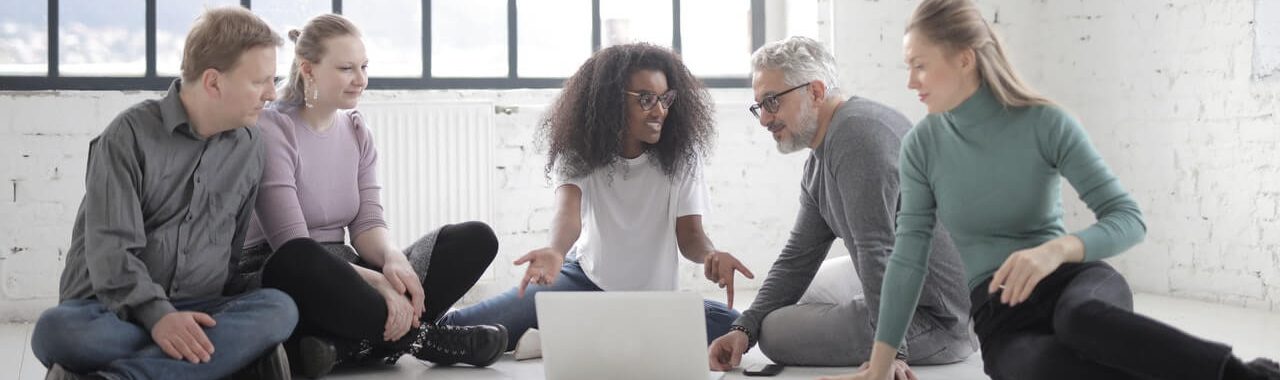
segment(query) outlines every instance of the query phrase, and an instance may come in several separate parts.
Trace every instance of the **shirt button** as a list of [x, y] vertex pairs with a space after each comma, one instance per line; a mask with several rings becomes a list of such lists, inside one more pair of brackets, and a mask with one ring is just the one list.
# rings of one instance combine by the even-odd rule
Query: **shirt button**
[[193, 216], [189, 214], [189, 215], [186, 216], [186, 221], [191, 221], [193, 220]]

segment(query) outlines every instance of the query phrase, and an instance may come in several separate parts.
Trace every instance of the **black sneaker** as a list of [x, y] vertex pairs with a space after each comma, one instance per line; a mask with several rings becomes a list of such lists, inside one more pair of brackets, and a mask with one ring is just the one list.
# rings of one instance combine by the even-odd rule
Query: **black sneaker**
[[296, 372], [305, 378], [320, 378], [330, 373], [337, 364], [337, 348], [333, 342], [323, 338], [312, 336], [304, 336], [298, 340], [297, 354], [291, 363]]
[[429, 324], [424, 326], [421, 339], [417, 342], [421, 346], [412, 354], [418, 359], [432, 362], [438, 365], [449, 365], [460, 363], [481, 367], [489, 366], [497, 360], [506, 349], [508, 341], [508, 330], [502, 325], [450, 326]]
[[291, 376], [289, 363], [286, 352], [283, 345], [277, 344], [261, 356], [247, 366], [238, 371], [232, 378], [236, 380], [248, 380], [252, 379], [267, 380], [291, 380]]

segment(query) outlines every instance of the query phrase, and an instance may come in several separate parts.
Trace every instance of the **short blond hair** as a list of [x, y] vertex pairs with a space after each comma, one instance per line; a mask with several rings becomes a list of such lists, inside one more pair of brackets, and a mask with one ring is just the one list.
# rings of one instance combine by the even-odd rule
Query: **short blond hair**
[[183, 82], [192, 82], [197, 81], [202, 72], [210, 68], [220, 71], [229, 71], [233, 68], [243, 53], [254, 48], [263, 47], [275, 48], [282, 45], [282, 39], [269, 28], [268, 24], [247, 9], [237, 6], [228, 6], [209, 9], [197, 19], [188, 34], [186, 39], [181, 66]]

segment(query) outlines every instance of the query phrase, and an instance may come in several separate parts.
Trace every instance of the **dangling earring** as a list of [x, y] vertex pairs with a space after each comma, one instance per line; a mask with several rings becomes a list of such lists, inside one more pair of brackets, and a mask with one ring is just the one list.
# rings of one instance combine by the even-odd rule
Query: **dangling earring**
[[313, 108], [318, 101], [318, 97], [319, 93], [316, 87], [313, 79], [308, 79], [307, 81], [304, 98], [305, 106], [308, 108]]

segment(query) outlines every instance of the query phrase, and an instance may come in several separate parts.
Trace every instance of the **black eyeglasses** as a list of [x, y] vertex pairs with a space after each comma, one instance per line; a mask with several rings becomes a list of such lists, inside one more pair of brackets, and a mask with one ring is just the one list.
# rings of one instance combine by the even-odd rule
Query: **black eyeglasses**
[[672, 89], [660, 95], [655, 94], [651, 92], [641, 92], [623, 91], [627, 94], [637, 97], [642, 110], [648, 111], [661, 102], [663, 110], [669, 109], [674, 102], [677, 96], [676, 90]]
[[784, 95], [796, 90], [810, 85], [813, 82], [808, 82], [778, 93], [764, 97], [759, 103], [754, 104], [749, 107], [749, 111], [757, 118], [760, 118], [760, 109], [762, 108], [770, 113], [777, 113], [780, 106], [779, 98]]

